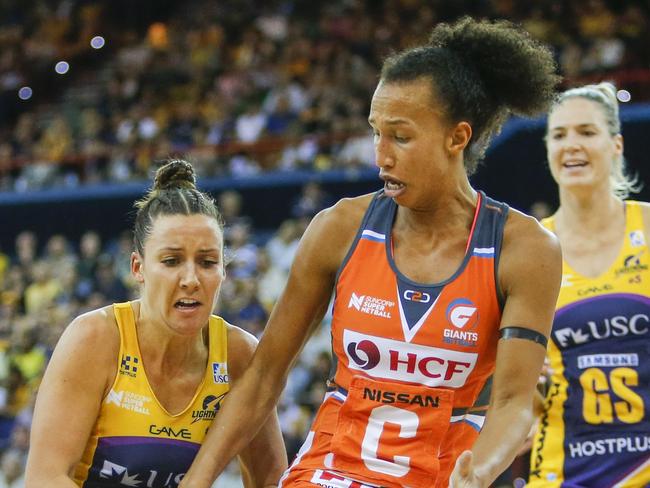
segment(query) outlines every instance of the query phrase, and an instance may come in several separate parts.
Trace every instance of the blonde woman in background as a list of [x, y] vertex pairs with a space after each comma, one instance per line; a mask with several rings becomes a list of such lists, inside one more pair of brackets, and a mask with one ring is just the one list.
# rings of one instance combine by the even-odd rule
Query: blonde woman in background
[[569, 89], [558, 97], [549, 114], [546, 141], [550, 170], [559, 187], [560, 206], [554, 215], [542, 222], [559, 237], [563, 252], [563, 280], [548, 351], [551, 373], [548, 391], [533, 446], [529, 487], [641, 487], [650, 484], [650, 363], [647, 359], [650, 334], [650, 254], [648, 250], [650, 207], [647, 203], [623, 200], [637, 187], [625, 174], [623, 146], [615, 87], [609, 82]]

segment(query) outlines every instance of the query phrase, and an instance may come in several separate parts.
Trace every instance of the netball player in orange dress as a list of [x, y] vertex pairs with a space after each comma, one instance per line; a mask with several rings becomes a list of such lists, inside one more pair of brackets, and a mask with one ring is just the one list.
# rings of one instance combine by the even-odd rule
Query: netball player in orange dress
[[332, 347], [335, 361], [328, 392], [299, 454], [280, 482], [280, 486], [364, 487], [487, 486], [508, 466], [533, 423], [532, 400], [542, 363], [560, 282], [561, 258], [556, 238], [536, 221], [473, 189], [468, 180], [494, 134], [510, 112], [531, 115], [548, 105], [556, 82], [551, 53], [512, 25], [464, 19], [452, 25], [440, 24], [434, 29], [428, 44], [399, 53], [385, 61], [368, 117], [375, 139], [376, 162], [385, 185], [378, 193], [343, 200], [316, 216], [301, 242], [286, 289], [273, 312], [261, 343], [240, 385], [236, 386], [181, 486], [205, 488], [256, 431], [275, 404], [291, 366], [313, 327], [318, 325], [333, 295]]

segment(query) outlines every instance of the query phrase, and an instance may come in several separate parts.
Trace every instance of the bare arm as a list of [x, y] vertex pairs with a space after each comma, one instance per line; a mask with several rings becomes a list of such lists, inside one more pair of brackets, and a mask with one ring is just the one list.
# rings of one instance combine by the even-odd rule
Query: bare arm
[[291, 269], [290, 276], [284, 291], [271, 315], [263, 336], [249, 366], [239, 382], [231, 390], [222, 410], [212, 426], [192, 466], [181, 483], [180, 488], [208, 488], [232, 458], [250, 443], [273, 409], [285, 384], [288, 372], [307, 338], [313, 325], [321, 320], [328, 306], [338, 268], [351, 243], [368, 199], [343, 200], [333, 207], [318, 214], [313, 220], [302, 239]]
[[[287, 461], [286, 450], [282, 436], [276, 412], [274, 411], [268, 418], [252, 441], [242, 450], [239, 456], [240, 465], [242, 469], [244, 484], [245, 488], [261, 488], [267, 486], [276, 486], [282, 474], [287, 467]], [[228, 370], [232, 384], [236, 385], [250, 361], [257, 345], [257, 341], [254, 336], [234, 326], [229, 326], [228, 335]]]
[[119, 349], [119, 335], [116, 327], [108, 319], [105, 311], [101, 310], [86, 314], [74, 320], [63, 334], [50, 361], [39, 389], [31, 431], [31, 440], [26, 472], [25, 488], [78, 488], [72, 477], [74, 469], [81, 458], [95, 422], [103, 399], [116, 373], [116, 360]]
[[[534, 417], [533, 408], [536, 386], [545, 356], [545, 349], [541, 345], [525, 339], [513, 338], [499, 341], [492, 397], [485, 424], [470, 454], [465, 452], [459, 459], [451, 479], [454, 487], [487, 487], [513, 460], [530, 430]], [[500, 327], [517, 326], [531, 329], [549, 337], [561, 278], [561, 257], [559, 245], [555, 237], [529, 218], [517, 213], [510, 216], [506, 228], [499, 272], [506, 300]]]

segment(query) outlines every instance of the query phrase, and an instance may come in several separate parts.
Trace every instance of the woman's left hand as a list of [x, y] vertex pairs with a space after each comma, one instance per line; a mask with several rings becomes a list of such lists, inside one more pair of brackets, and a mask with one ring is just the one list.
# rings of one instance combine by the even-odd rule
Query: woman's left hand
[[469, 450], [463, 452], [458, 458], [456, 462], [455, 467], [451, 475], [449, 482], [449, 488], [483, 488], [486, 486], [475, 472], [473, 460], [473, 453]]

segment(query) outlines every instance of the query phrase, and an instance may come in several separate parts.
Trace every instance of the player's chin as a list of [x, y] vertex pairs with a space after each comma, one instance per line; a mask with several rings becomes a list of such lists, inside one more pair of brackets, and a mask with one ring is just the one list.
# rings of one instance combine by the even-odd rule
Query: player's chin
[[174, 329], [179, 333], [183, 335], [192, 335], [198, 333], [202, 328], [208, 324], [210, 314], [205, 312], [205, 310], [198, 310], [194, 311], [184, 311], [180, 313], [175, 313], [172, 322], [174, 325]]

